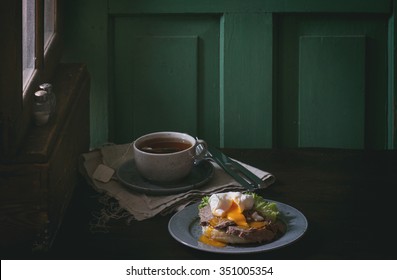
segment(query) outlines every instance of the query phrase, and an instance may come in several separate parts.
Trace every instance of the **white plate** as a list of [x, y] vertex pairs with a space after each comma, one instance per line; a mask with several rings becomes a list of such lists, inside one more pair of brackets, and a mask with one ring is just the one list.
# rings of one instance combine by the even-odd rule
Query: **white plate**
[[278, 202], [270, 200], [266, 201], [275, 202], [280, 212], [279, 218], [287, 225], [286, 233], [278, 239], [272, 242], [264, 244], [242, 245], [235, 246], [229, 245], [222, 247], [215, 247], [199, 242], [198, 240], [202, 232], [201, 226], [199, 225], [198, 208], [199, 203], [193, 204], [174, 214], [171, 218], [168, 225], [168, 229], [171, 235], [179, 242], [189, 247], [208, 252], [232, 254], [251, 253], [269, 251], [286, 246], [296, 241], [303, 236], [307, 229], [308, 225], [306, 217], [298, 210], [288, 205]]

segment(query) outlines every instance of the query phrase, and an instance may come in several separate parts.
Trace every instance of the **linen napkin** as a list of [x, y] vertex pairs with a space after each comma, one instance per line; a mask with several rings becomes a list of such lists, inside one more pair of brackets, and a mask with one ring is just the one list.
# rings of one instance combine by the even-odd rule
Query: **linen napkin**
[[[115, 175], [107, 182], [100, 179], [101, 173], [98, 180], [98, 167], [103, 165], [109, 170], [117, 170], [124, 162], [133, 158], [132, 143], [128, 144], [118, 145], [113, 144], [105, 146], [101, 148], [82, 155], [82, 165], [80, 171], [86, 178], [89, 183], [98, 191], [116, 199], [121, 207], [127, 211], [133, 219], [140, 221], [153, 217], [159, 214], [163, 215], [180, 210], [192, 203], [201, 200], [202, 197], [214, 193], [232, 191], [243, 191], [245, 189], [231, 177], [220, 167], [214, 163], [214, 173], [212, 178], [203, 186], [181, 193], [161, 196], [157, 196], [148, 195], [131, 190], [118, 181]], [[264, 183], [262, 188], [265, 188], [274, 183], [275, 177], [271, 174], [241, 162], [238, 162], [262, 179]]]

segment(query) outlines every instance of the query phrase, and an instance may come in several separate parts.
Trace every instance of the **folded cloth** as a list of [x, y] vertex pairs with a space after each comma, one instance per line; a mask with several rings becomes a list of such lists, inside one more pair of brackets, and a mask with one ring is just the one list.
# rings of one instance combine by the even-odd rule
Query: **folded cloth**
[[[132, 144], [116, 145], [112, 144], [82, 155], [82, 163], [80, 171], [86, 178], [88, 182], [92, 185], [94, 189], [118, 200], [120, 206], [131, 214], [132, 218], [139, 221], [147, 219], [159, 214], [163, 215], [180, 210], [192, 203], [200, 200], [203, 196], [221, 192], [234, 191], [241, 191], [246, 190], [231, 177], [220, 167], [214, 163], [214, 172], [213, 176], [205, 185], [182, 193], [160, 196], [147, 195], [143, 193], [136, 192], [126, 187], [119, 181], [115, 175], [108, 181], [95, 179], [94, 174], [100, 166], [104, 165], [114, 171], [124, 162], [133, 158], [133, 153], [131, 148]], [[261, 188], [265, 188], [272, 184], [275, 180], [274, 175], [241, 162], [238, 162], [262, 179], [264, 183]]]

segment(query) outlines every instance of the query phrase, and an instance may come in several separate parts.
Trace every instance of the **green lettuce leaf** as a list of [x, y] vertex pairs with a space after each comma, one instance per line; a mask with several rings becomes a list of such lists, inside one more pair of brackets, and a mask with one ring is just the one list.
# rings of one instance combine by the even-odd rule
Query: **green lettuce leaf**
[[[257, 193], [252, 193], [248, 192], [250, 193], [245, 193], [252, 195], [254, 199], [254, 204], [253, 208], [257, 211], [264, 217], [268, 220], [274, 221], [276, 220], [279, 213], [276, 203], [267, 201], [262, 197], [256, 194]], [[209, 196], [204, 196], [201, 201], [198, 207], [199, 209], [203, 208], [209, 204]]]
[[201, 201], [198, 207], [199, 209], [203, 208], [209, 204], [209, 196], [204, 196]]
[[254, 209], [267, 219], [272, 221], [276, 220], [279, 213], [276, 203], [267, 201], [262, 197], [254, 193], [250, 193], [253, 195], [254, 199]]

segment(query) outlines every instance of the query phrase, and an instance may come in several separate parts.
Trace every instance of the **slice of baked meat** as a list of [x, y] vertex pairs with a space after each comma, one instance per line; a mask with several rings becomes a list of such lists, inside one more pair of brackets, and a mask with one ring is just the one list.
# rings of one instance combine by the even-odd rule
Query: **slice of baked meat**
[[[269, 242], [274, 240], [280, 236], [285, 233], [286, 228], [285, 224], [280, 221], [273, 222], [269, 221], [266, 221], [265, 226], [261, 227], [255, 227], [245, 228], [237, 226], [235, 222], [225, 218], [214, 216], [209, 205], [199, 209], [200, 225], [202, 226], [206, 226], [210, 225], [216, 229], [226, 232], [228, 234], [236, 236], [251, 242]], [[259, 214], [258, 212], [254, 211], [247, 211], [243, 213], [245, 215], [247, 222], [262, 221], [267, 220]]]
[[209, 205], [207, 205], [199, 210], [200, 224], [202, 226], [206, 226], [210, 225], [219, 230], [226, 230], [227, 227], [231, 226], [236, 225], [236, 223], [226, 218], [218, 217], [213, 215], [211, 209]]

